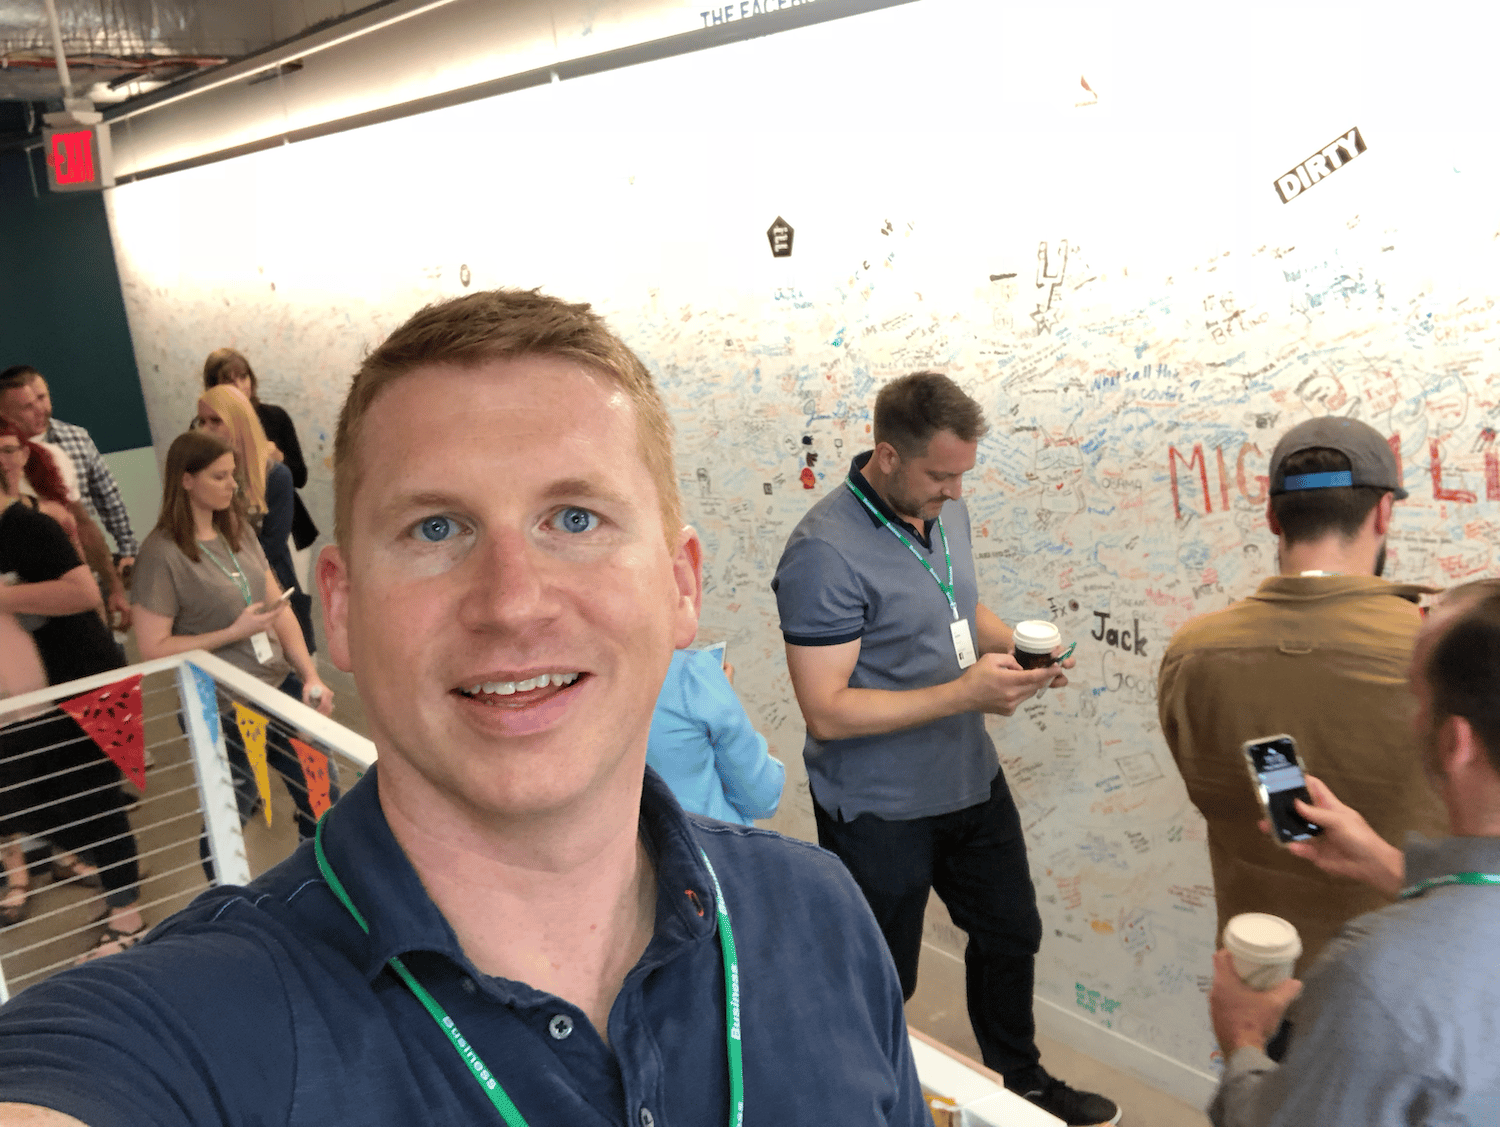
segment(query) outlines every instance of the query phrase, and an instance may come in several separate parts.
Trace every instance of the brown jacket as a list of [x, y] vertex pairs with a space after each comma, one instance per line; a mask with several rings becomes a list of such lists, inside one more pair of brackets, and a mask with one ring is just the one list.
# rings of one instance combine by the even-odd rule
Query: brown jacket
[[1293, 735], [1305, 770], [1325, 781], [1339, 798], [1362, 813], [1381, 836], [1400, 847], [1410, 829], [1435, 837], [1447, 834], [1447, 817], [1424, 775], [1410, 723], [1415, 704], [1406, 682], [1407, 667], [1421, 618], [1415, 599], [1436, 589], [1391, 583], [1372, 576], [1279, 576], [1265, 580], [1254, 595], [1226, 609], [1194, 619], [1175, 634], [1162, 661], [1158, 701], [1160, 724], [1191, 798], [1206, 820], [1220, 927], [1233, 915], [1250, 910], [1282, 915], [1299, 929], [1304, 947], [1299, 974], [1348, 919], [1388, 903], [1378, 894], [1354, 882], [1330, 877], [1282, 849], [1256, 827], [1261, 814], [1240, 746], [1247, 740], [1282, 733]]

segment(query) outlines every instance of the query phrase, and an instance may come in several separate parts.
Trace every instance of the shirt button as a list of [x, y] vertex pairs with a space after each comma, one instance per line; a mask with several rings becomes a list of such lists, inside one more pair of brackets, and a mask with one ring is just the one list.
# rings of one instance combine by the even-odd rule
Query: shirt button
[[640, 1127], [654, 1127], [654, 1117], [650, 1110], [643, 1105], [640, 1109], [638, 1118]]
[[477, 991], [477, 986], [473, 979], [466, 977], [461, 981], [461, 989], [467, 994], [473, 994]]
[[574, 1027], [572, 1020], [565, 1014], [557, 1014], [552, 1017], [548, 1025], [548, 1031], [553, 1038], [560, 1041], [570, 1037]]

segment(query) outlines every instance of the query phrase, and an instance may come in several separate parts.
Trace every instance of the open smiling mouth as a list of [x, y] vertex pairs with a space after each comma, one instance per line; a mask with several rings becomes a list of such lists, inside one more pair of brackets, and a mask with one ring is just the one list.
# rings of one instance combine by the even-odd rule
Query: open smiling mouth
[[521, 708], [551, 699], [575, 684], [583, 674], [573, 673], [546, 673], [518, 681], [490, 681], [455, 690], [461, 697], [494, 707]]

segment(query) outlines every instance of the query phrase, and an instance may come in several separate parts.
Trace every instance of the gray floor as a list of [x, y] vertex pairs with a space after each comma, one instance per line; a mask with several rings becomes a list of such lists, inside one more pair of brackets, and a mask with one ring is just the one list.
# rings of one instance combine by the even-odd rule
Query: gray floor
[[[1042, 1063], [1050, 1072], [1078, 1088], [1098, 1092], [1114, 1100], [1122, 1109], [1121, 1127], [1207, 1127], [1208, 1121], [1201, 1110], [1188, 1105], [1127, 1074], [1041, 1034], [1037, 1039], [1042, 1055]], [[909, 1025], [977, 1061], [980, 1052], [967, 1017], [963, 965], [957, 960], [934, 949], [924, 947], [916, 992], [906, 1008]]]

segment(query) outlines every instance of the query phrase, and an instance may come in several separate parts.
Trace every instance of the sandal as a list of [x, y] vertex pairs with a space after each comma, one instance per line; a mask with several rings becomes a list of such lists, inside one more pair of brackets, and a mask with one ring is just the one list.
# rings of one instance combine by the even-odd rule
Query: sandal
[[0, 927], [8, 927], [16, 925], [26, 919], [29, 914], [31, 906], [29, 895], [31, 890], [29, 882], [17, 882], [12, 875], [9, 881], [7, 889], [0, 901]]
[[150, 931], [149, 926], [143, 922], [141, 926], [132, 931], [120, 931], [106, 922], [98, 939], [92, 948], [75, 961], [75, 966], [97, 959], [120, 953], [135, 945]]

